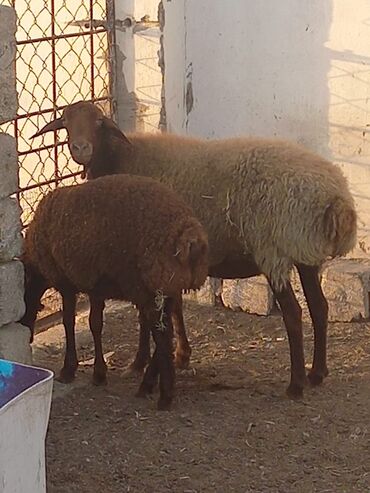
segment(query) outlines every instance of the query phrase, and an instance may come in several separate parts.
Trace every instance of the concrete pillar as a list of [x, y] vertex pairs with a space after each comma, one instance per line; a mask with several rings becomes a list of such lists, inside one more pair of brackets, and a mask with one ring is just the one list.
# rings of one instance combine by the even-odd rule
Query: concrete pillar
[[[11, 136], [0, 131], [0, 292], [0, 358], [8, 359], [23, 363], [31, 363], [31, 351], [29, 341], [29, 329], [17, 323], [24, 313], [24, 290], [23, 285], [24, 275], [22, 263], [18, 259], [21, 253], [22, 241], [19, 203], [13, 196], [18, 187], [18, 165], [15, 139]], [[15, 37], [16, 27], [16, 17], [14, 9], [6, 6], [0, 6], [0, 124], [15, 118], [17, 111], [17, 100], [15, 67], [16, 45]]]
[[116, 0], [115, 4], [116, 26], [116, 63], [115, 86], [118, 124], [124, 132], [136, 131], [145, 132], [154, 132], [158, 130], [161, 106], [162, 75], [158, 62], [158, 52], [160, 48], [160, 31], [158, 21], [158, 8], [159, 0]]

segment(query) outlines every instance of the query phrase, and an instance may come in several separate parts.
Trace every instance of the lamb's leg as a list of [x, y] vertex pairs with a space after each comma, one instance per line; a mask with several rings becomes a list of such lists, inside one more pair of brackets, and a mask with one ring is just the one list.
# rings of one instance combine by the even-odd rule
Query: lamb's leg
[[316, 385], [321, 384], [324, 378], [328, 375], [328, 371], [326, 359], [327, 337], [328, 309], [328, 304], [322, 290], [319, 275], [319, 268], [314, 266], [301, 265], [297, 265], [303, 289], [307, 302], [314, 329], [314, 351], [313, 364], [308, 376], [311, 384]]
[[[153, 356], [150, 360], [145, 372], [143, 378], [136, 396], [139, 397], [145, 397], [149, 394], [153, 393], [154, 388], [157, 383], [159, 372], [158, 359], [158, 355], [154, 352]], [[140, 329], [140, 334], [149, 334], [149, 339], [150, 337], [151, 327], [156, 325], [158, 321], [158, 312], [157, 314], [154, 300], [150, 306], [138, 306], [139, 311]], [[140, 347], [138, 353], [140, 352]]]
[[287, 283], [286, 287], [279, 291], [273, 288], [274, 293], [279, 303], [285, 324], [287, 330], [290, 348], [291, 368], [291, 381], [287, 389], [287, 394], [293, 398], [299, 398], [303, 396], [303, 389], [306, 384], [307, 379], [305, 371], [302, 325], [302, 311], [293, 291], [290, 283]]
[[30, 328], [30, 343], [32, 343], [34, 339], [34, 334], [35, 324], [38, 312], [42, 310], [45, 306], [41, 303], [41, 299], [47, 288], [43, 286], [32, 286], [30, 289], [27, 285], [25, 295], [25, 304], [26, 310], [20, 322], [23, 325]]
[[[183, 317], [182, 298], [181, 295], [176, 298], [173, 313], [173, 320], [177, 338], [175, 354], [175, 365], [179, 368], [188, 368], [191, 354], [191, 348], [188, 341]], [[150, 360], [150, 323], [148, 324], [144, 317], [144, 313], [139, 311], [139, 347], [135, 358], [131, 366], [132, 370], [142, 372]]]
[[133, 362], [130, 366], [133, 371], [142, 372], [150, 361], [150, 327], [147, 322], [145, 318], [145, 314], [143, 310], [139, 310], [139, 345], [137, 353]]
[[158, 311], [154, 306], [146, 308], [147, 320], [151, 322], [151, 331], [156, 345], [154, 353], [145, 373], [137, 395], [144, 396], [152, 392], [159, 374], [160, 397], [158, 403], [158, 410], [166, 410], [170, 408], [173, 397], [175, 374], [173, 359], [173, 349], [172, 345], [173, 333], [172, 319], [173, 299], [166, 298], [162, 309]]
[[60, 372], [58, 380], [64, 383], [71, 383], [74, 379], [78, 364], [75, 339], [75, 322], [76, 300], [76, 294], [73, 292], [61, 292], [63, 304], [63, 322], [65, 330], [66, 342], [64, 365]]
[[191, 354], [191, 348], [188, 341], [184, 321], [183, 316], [182, 295], [176, 297], [174, 301], [174, 306], [172, 318], [177, 338], [175, 354], [175, 366], [178, 368], [188, 368]]
[[93, 337], [95, 354], [93, 378], [93, 383], [96, 385], [102, 385], [106, 384], [107, 367], [104, 358], [103, 353], [101, 336], [103, 325], [103, 313], [105, 305], [104, 300], [90, 295], [90, 303], [89, 324]]
[[155, 358], [155, 352], [149, 363], [146, 369], [141, 383], [139, 389], [136, 394], [137, 397], [145, 397], [148, 395], [153, 393], [154, 389], [157, 384], [159, 372], [158, 360], [157, 355]]
[[157, 323], [151, 327], [152, 333], [156, 347], [154, 356], [158, 359], [159, 383], [160, 396], [157, 405], [159, 410], [166, 410], [170, 409], [174, 393], [175, 371], [173, 357], [173, 327], [172, 323], [173, 303], [174, 305], [173, 299], [167, 298], [164, 301], [163, 312], [162, 327]]

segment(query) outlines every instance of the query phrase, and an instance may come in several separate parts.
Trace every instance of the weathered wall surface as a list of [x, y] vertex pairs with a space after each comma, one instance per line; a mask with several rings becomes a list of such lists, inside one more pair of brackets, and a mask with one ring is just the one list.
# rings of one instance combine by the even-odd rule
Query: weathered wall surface
[[[26, 363], [31, 363], [31, 354], [29, 342], [29, 329], [15, 322], [21, 318], [24, 312], [23, 289], [23, 266], [16, 258], [20, 256], [22, 245], [20, 215], [20, 210], [17, 200], [12, 197], [18, 187], [18, 167], [16, 146], [14, 138], [9, 135], [0, 132], [0, 357]], [[16, 47], [15, 42], [16, 18], [14, 10], [9, 7], [0, 6], [0, 123], [13, 119], [17, 111], [17, 95], [15, 87], [15, 63]]]
[[[355, 9], [347, 0], [288, 0], [284, 2], [261, 1], [185, 0], [162, 0], [163, 6], [165, 109], [167, 130], [174, 133], [195, 135], [206, 138], [216, 138], [244, 135], [287, 138], [300, 143], [330, 159], [341, 166], [349, 180], [359, 215], [358, 244], [352, 256], [370, 258], [370, 147], [369, 132], [370, 88], [369, 1], [357, 0]], [[354, 263], [335, 263], [324, 274], [323, 285], [329, 301], [331, 320], [348, 320], [369, 316], [370, 268], [367, 259]], [[225, 281], [221, 289], [221, 299], [226, 306], [267, 315], [273, 307], [271, 292], [263, 279]], [[345, 295], [347, 288], [354, 296]]]
[[161, 106], [162, 75], [158, 63], [158, 55], [160, 36], [160, 32], [157, 20], [158, 5], [159, 0], [121, 0], [115, 2], [116, 20], [116, 37], [117, 43], [116, 50], [117, 56], [116, 93], [119, 126], [124, 131], [130, 131], [134, 130], [151, 132], [158, 130]]
[[166, 113], [168, 131], [211, 138], [244, 135], [276, 136], [297, 141], [318, 152], [340, 165], [349, 179], [359, 214], [359, 243], [354, 255], [367, 257], [370, 253], [370, 147], [369, 132], [370, 88], [369, 1], [357, 0], [355, 9], [347, 0], [290, 0], [279, 2], [246, 0], [242, 2], [217, 0], [163, 0], [165, 15], [164, 33]]

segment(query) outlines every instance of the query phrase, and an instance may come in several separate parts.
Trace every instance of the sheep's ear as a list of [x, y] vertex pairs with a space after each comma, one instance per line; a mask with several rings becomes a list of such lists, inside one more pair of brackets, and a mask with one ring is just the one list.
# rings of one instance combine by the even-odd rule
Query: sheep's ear
[[113, 120], [105, 116], [104, 115], [102, 122], [102, 128], [103, 128], [109, 131], [114, 135], [115, 135], [120, 138], [127, 143], [131, 145], [131, 143]]
[[44, 126], [43, 128], [30, 137], [32, 139], [36, 137], [44, 134], [50, 131], [53, 131], [61, 129], [66, 127], [65, 126], [63, 120], [63, 118], [57, 118]]
[[114, 130], [121, 132], [121, 131], [118, 126], [112, 119], [105, 116], [103, 116], [101, 122], [102, 120], [102, 126], [107, 129]]

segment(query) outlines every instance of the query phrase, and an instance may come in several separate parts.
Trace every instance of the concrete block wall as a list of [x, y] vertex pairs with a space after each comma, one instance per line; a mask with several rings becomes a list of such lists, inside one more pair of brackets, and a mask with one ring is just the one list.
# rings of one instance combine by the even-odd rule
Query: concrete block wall
[[[23, 363], [31, 363], [31, 351], [29, 341], [29, 329], [17, 323], [24, 313], [23, 287], [24, 275], [22, 263], [18, 259], [21, 253], [22, 245], [20, 210], [18, 202], [14, 195], [18, 187], [18, 165], [15, 139], [11, 136], [0, 131], [0, 357]], [[15, 67], [16, 45], [15, 37], [16, 27], [16, 17], [14, 9], [6, 6], [0, 6], [0, 124], [11, 120], [17, 115], [17, 100]]]
[[[366, 320], [370, 320], [370, 259], [338, 259], [328, 262], [321, 271], [321, 284], [329, 306], [329, 322], [348, 322]], [[191, 294], [189, 298], [202, 304], [215, 305], [220, 298], [224, 306], [235, 311], [243, 311], [253, 314], [268, 316], [278, 307], [274, 301], [273, 293], [264, 276], [259, 276], [247, 279], [224, 280], [212, 279], [207, 281], [200, 291]], [[294, 270], [291, 277], [292, 286], [296, 296], [303, 310], [303, 321], [310, 322], [309, 312], [297, 271]]]

